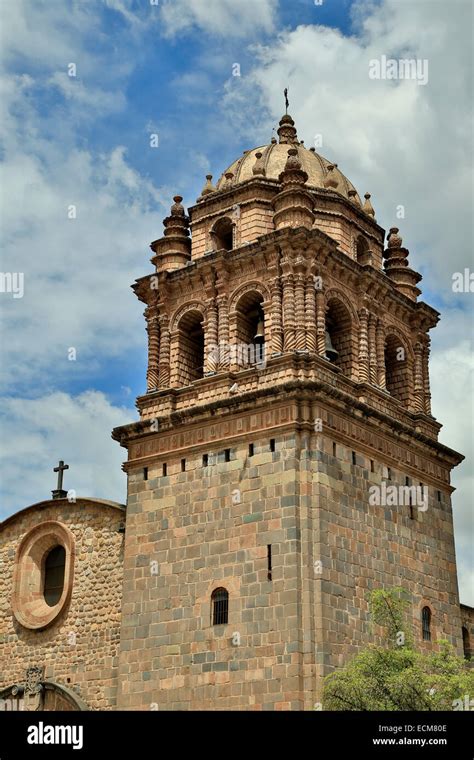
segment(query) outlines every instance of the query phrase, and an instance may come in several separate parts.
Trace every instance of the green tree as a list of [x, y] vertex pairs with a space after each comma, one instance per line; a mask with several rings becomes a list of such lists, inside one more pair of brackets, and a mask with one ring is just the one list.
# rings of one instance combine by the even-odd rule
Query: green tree
[[323, 697], [323, 709], [331, 710], [386, 711], [406, 710], [413, 711], [426, 711], [464, 709], [474, 709], [474, 672], [465, 660], [457, 656], [453, 647], [445, 640], [439, 642], [439, 651], [426, 654], [415, 650], [406, 613], [410, 606], [405, 591], [400, 588], [378, 589], [370, 593], [369, 600], [372, 625], [382, 626], [385, 633], [385, 641], [383, 646], [372, 645], [357, 654], [353, 660], [343, 669], [335, 671], [325, 678]]

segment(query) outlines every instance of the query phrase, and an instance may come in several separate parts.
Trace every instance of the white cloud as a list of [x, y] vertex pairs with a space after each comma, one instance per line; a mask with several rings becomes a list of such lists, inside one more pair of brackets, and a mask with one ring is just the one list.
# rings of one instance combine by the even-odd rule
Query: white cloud
[[[82, 45], [85, 36], [96, 21], [96, 12], [91, 4], [77, 3], [51, 3], [46, 0], [15, 0], [15, 3], [0, 3], [0, 13], [2, 28], [2, 59], [5, 64], [21, 61], [25, 67], [31, 63], [65, 69], [68, 63], [76, 60], [78, 54], [82, 49]], [[83, 60], [87, 66], [87, 56]]]
[[[163, 206], [163, 193], [128, 164], [125, 147], [118, 145], [100, 153], [83, 139], [82, 125], [124, 107], [125, 99], [117, 85], [130, 64], [111, 56], [88, 49], [87, 39], [99, 23], [98, 6], [80, 4], [19, 3], [1, 7], [4, 25], [3, 66], [19, 73], [1, 72], [0, 83], [3, 134], [1, 176], [2, 270], [25, 273], [25, 296], [18, 300], [2, 292], [2, 357], [0, 378], [5, 394], [0, 400], [4, 446], [0, 453], [2, 464], [2, 492], [1, 517], [48, 496], [55, 484], [51, 469], [60, 457], [70, 461], [66, 484], [80, 494], [124, 501], [126, 497], [125, 477], [120, 468], [126, 453], [109, 437], [113, 427], [131, 421], [135, 416], [133, 409], [114, 407], [104, 394], [91, 390], [75, 395], [51, 390], [72, 383], [77, 387], [90, 387], [96, 372], [105, 373], [111, 360], [133, 354], [133, 350], [146, 344], [141, 306], [129, 288], [135, 278], [150, 269], [148, 243], [160, 233], [162, 212], [169, 209], [171, 194]], [[77, 62], [78, 79], [67, 77], [66, 68], [69, 61]], [[72, 345], [77, 351], [77, 361], [68, 361], [68, 350]], [[68, 219], [68, 208], [74, 204], [78, 217]]]
[[165, 35], [172, 37], [195, 27], [211, 34], [235, 37], [253, 37], [260, 33], [271, 33], [274, 28], [276, 11], [278, 5], [277, 0], [237, 0], [195, 0], [171, 0], [163, 5], [161, 18], [164, 24]]
[[[144, 343], [144, 327], [141, 317], [142, 308], [130, 290], [130, 285], [137, 276], [149, 270], [148, 239], [157, 225], [156, 208], [162, 204], [161, 194], [126, 163], [124, 147], [118, 147], [108, 154], [95, 156], [89, 152], [75, 149], [65, 152], [48, 146], [47, 156], [10, 151], [0, 171], [1, 183], [10, 190], [3, 198], [4, 271], [23, 272], [25, 277], [25, 296], [21, 299], [14, 299], [6, 294], [2, 295], [3, 329], [12, 339], [4, 341], [1, 381], [9, 387], [23, 383], [50, 384], [49, 372], [54, 371], [55, 381], [90, 372], [90, 363], [123, 354], [125, 345], [130, 350]], [[73, 367], [67, 358], [67, 348], [77, 348], [77, 360]], [[72, 205], [77, 218], [68, 218]]]
[[61, 458], [71, 467], [64, 475], [64, 489], [74, 489], [77, 495], [109, 499], [124, 503], [126, 498], [126, 477], [121, 471], [121, 463], [126, 457], [126, 453], [111, 437], [112, 428], [130, 421], [131, 413], [130, 409], [112, 406], [102, 393], [94, 391], [86, 391], [75, 397], [61, 392], [55, 392], [36, 399], [14, 398], [0, 398], [0, 411], [2, 415], [3, 440], [8, 441], [8, 446], [3, 446], [0, 452], [3, 496], [0, 511], [0, 520], [12, 513], [31, 504], [51, 497], [51, 490], [56, 487], [56, 475], [51, 471]]
[[[50, 64], [46, 51], [41, 48], [36, 66], [29, 74], [0, 77], [3, 110], [4, 156], [0, 169], [1, 187], [9, 189], [1, 195], [3, 271], [24, 273], [24, 296], [21, 300], [2, 293], [3, 333], [0, 385], [20, 392], [31, 384], [37, 393], [51, 386], [51, 372], [56, 383], [90, 377], [93, 369], [106, 365], [107, 360], [144, 345], [145, 334], [140, 305], [130, 290], [132, 280], [150, 270], [148, 244], [161, 233], [161, 217], [169, 210], [172, 193], [166, 195], [129, 165], [124, 147], [119, 145], [102, 154], [87, 145], [79, 147], [82, 123], [124, 107], [125, 98], [117, 89], [98, 88], [68, 77], [64, 71], [55, 71], [44, 77], [37, 68], [43, 65], [41, 54], [46, 56], [45, 65]], [[64, 107], [51, 113], [39, 112], [35, 98], [38, 87], [48, 97], [57, 95], [58, 88], [66, 99]], [[25, 34], [36, 35], [30, 25], [36, 18], [34, 7], [24, 25], [19, 24], [20, 16], [16, 7], [12, 22], [21, 28], [21, 43], [27, 47]], [[77, 349], [77, 362], [68, 361], [68, 347]], [[56, 44], [55, 23], [51, 20], [51, 48]], [[143, 137], [144, 151], [152, 151], [148, 139]], [[75, 16], [68, 18], [60, 14], [64, 24], [74, 22]], [[67, 25], [63, 33], [67, 39], [72, 31]], [[76, 44], [79, 48], [84, 42], [78, 33]]]
[[474, 417], [474, 404], [472, 391], [474, 384], [474, 358], [472, 342], [472, 336], [466, 335], [465, 324], [466, 316], [452, 308], [447, 313], [448, 318], [435, 331], [433, 337], [433, 354], [430, 366], [432, 393], [432, 407], [435, 415], [443, 425], [440, 440], [464, 454], [466, 460], [453, 472], [453, 484], [456, 489], [452, 498], [458, 572], [461, 601], [474, 607], [474, 584], [469, 583], [473, 573], [472, 563], [474, 540], [474, 526], [473, 503], [474, 478], [472, 463], [474, 459], [474, 442], [472, 432], [472, 421]]
[[[56, 71], [49, 79], [47, 84], [58, 89], [62, 96], [69, 101], [73, 101], [78, 107], [77, 116], [81, 113], [86, 113], [89, 120], [94, 113], [99, 113], [103, 116], [108, 113], [122, 110], [126, 104], [126, 99], [122, 92], [118, 91], [110, 91], [85, 85], [77, 76], [71, 76], [65, 71]], [[85, 112], [81, 109], [87, 109]]]
[[[452, 273], [472, 264], [472, 67], [472, 3], [461, 0], [455, 3], [385, 1], [381, 3], [363, 2], [358, 3], [358, 34], [349, 37], [324, 26], [303, 26], [282, 33], [268, 44], [254, 46], [255, 67], [237, 82], [229, 80], [222, 114], [249, 139], [248, 131], [251, 126], [255, 145], [268, 140], [270, 113], [276, 125], [283, 109], [283, 87], [290, 85], [290, 112], [306, 145], [312, 145], [315, 134], [323, 134], [323, 147], [316, 150], [337, 163], [362, 194], [371, 191], [378, 222], [386, 228], [397, 225], [410, 252], [410, 264], [424, 274], [423, 286], [443, 301], [441, 324], [432, 332], [433, 348], [431, 367], [433, 394], [433, 413], [444, 425], [439, 440], [465, 454], [468, 460], [453, 472], [453, 483], [457, 488], [453, 498], [462, 600], [473, 602], [472, 590], [466, 583], [472, 558], [472, 507], [473, 481], [472, 410], [472, 294], [452, 294]], [[398, 58], [417, 57], [428, 60], [429, 82], [424, 87], [413, 81], [371, 80], [368, 75], [370, 60], [382, 56]], [[406, 219], [396, 219], [396, 206], [404, 204]]]

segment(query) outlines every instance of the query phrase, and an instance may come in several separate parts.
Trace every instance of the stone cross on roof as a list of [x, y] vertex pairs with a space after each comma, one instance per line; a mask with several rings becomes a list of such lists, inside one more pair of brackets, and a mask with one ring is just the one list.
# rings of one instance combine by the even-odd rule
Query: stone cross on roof
[[67, 491], [63, 490], [63, 474], [65, 470], [69, 469], [69, 465], [65, 464], [63, 460], [60, 460], [58, 466], [52, 469], [53, 471], [58, 473], [57, 485], [56, 489], [52, 491], [53, 499], [58, 499], [67, 497]]

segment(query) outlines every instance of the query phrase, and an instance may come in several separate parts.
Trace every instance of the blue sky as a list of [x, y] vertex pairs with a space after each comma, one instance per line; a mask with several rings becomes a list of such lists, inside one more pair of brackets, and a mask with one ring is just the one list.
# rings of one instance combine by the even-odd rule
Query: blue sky
[[[18, 300], [1, 293], [3, 318], [0, 410], [10, 445], [2, 450], [0, 517], [47, 496], [54, 484], [51, 469], [60, 457], [70, 461], [67, 486], [83, 494], [125, 501], [125, 479], [119, 467], [125, 453], [110, 438], [111, 428], [137, 418], [133, 400], [145, 389], [146, 341], [142, 308], [129, 287], [135, 278], [151, 271], [149, 242], [159, 237], [174, 194], [181, 193], [187, 206], [195, 202], [208, 171], [216, 178], [245, 149], [268, 142], [284, 108], [283, 87], [290, 86], [290, 111], [307, 146], [317, 133], [323, 135], [321, 154], [337, 163], [362, 194], [370, 190], [378, 221], [386, 229], [397, 223], [410, 253], [411, 264], [423, 274], [423, 298], [442, 312], [442, 322], [434, 332], [432, 367], [433, 414], [445, 425], [440, 440], [468, 455], [454, 476], [457, 543], [462, 562], [462, 586], [468, 587], [472, 496], [472, 293], [452, 294], [452, 273], [470, 265], [472, 257], [472, 111], [471, 2], [328, 0], [317, 6], [312, 0], [161, 0], [158, 6], [144, 0], [52, 0], [1, 0], [2, 24], [1, 92], [3, 113], [1, 222], [4, 246], [2, 270], [25, 272], [25, 296]], [[367, 73], [370, 58], [404, 54], [429, 60], [429, 84], [370, 80]], [[78, 218], [68, 220], [67, 207], [75, 204]], [[76, 362], [66, 359], [69, 346], [77, 348]], [[150, 148], [151, 133], [159, 134], [159, 148]], [[398, 221], [394, 213], [402, 203], [406, 217]], [[76, 64], [77, 77], [68, 77], [68, 64]], [[231, 75], [234, 63], [239, 63], [241, 76]]]

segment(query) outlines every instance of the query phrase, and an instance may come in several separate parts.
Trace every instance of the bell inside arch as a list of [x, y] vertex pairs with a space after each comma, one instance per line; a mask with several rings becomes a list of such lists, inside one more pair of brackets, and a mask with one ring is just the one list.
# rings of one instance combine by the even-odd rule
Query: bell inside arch
[[326, 358], [331, 362], [335, 362], [339, 356], [339, 352], [333, 346], [330, 334], [327, 329], [325, 332], [325, 354]]
[[254, 341], [257, 343], [263, 343], [264, 341], [264, 324], [263, 317], [260, 313], [256, 329], [256, 333], [254, 336]]
[[254, 336], [255, 354], [255, 362], [258, 366], [264, 363], [265, 342], [264, 329], [264, 319], [263, 314], [261, 310], [259, 310], [257, 324], [256, 328], [256, 332]]

